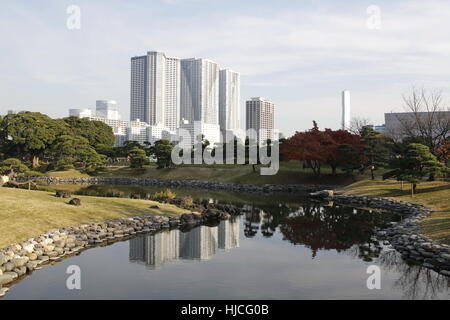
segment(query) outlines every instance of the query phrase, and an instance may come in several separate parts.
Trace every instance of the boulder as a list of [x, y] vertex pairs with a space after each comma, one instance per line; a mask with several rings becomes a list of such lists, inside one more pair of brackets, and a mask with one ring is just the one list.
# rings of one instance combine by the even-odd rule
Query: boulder
[[313, 198], [319, 198], [321, 199], [326, 198], [330, 198], [334, 196], [334, 191], [332, 190], [323, 190], [321, 191], [315, 192], [308, 194]]
[[14, 280], [13, 276], [9, 274], [2, 274], [4, 275], [0, 275], [0, 285], [3, 285], [8, 284]]
[[81, 205], [81, 199], [78, 198], [74, 198], [70, 200], [69, 203], [70, 205], [79, 206]]
[[67, 191], [61, 190], [57, 190], [55, 195], [56, 197], [65, 198], [69, 198], [71, 197], [71, 193]]

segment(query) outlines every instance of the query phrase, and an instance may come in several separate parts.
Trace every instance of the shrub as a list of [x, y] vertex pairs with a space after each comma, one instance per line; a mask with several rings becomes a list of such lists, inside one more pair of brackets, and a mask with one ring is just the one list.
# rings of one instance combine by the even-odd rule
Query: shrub
[[159, 201], [171, 199], [174, 199], [176, 196], [176, 194], [169, 189], [166, 189], [159, 192], [156, 192], [153, 197], [154, 200]]
[[188, 196], [182, 198], [181, 206], [186, 209], [191, 208], [192, 208], [194, 204], [193, 201], [192, 197]]

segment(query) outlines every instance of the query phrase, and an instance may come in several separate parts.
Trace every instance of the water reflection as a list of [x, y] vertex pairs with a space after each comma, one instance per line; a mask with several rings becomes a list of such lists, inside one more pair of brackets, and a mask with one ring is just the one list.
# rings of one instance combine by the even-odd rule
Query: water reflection
[[130, 240], [129, 255], [130, 262], [144, 263], [148, 268], [154, 269], [159, 267], [166, 263], [177, 260], [208, 260], [220, 249], [228, 250], [239, 247], [240, 217], [236, 217], [232, 219], [221, 221], [217, 227], [200, 226], [187, 232], [183, 232], [179, 230], [172, 230], [161, 232]]

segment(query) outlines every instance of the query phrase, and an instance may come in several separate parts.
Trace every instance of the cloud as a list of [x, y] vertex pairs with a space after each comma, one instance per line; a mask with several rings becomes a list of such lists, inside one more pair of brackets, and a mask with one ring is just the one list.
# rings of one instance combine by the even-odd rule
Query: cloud
[[[212, 59], [224, 67], [239, 71], [242, 76], [242, 97], [265, 96], [277, 103], [280, 126], [287, 132], [308, 128], [313, 117], [317, 119], [322, 115], [312, 110], [321, 110], [326, 127], [339, 126], [339, 93], [345, 86], [355, 95], [368, 100], [355, 99], [355, 111], [372, 114], [382, 121], [382, 114], [398, 104], [396, 95], [400, 96], [411, 84], [419, 83], [446, 88], [450, 67], [449, 51], [450, 3], [443, 1], [377, 1], [381, 11], [381, 30], [369, 30], [366, 26], [367, 6], [358, 1], [313, 1], [283, 5], [273, 2], [252, 2], [248, 5], [238, 1], [216, 2], [202, 1], [158, 1], [126, 2], [79, 1], [82, 22], [80, 30], [69, 31], [66, 27], [66, 6], [72, 3], [60, 1], [44, 1], [46, 10], [40, 10], [37, 5], [6, 4], [0, 15], [0, 59], [9, 62], [1, 67], [2, 108], [14, 108], [19, 102], [61, 116], [64, 111], [61, 101], [70, 101], [70, 106], [93, 106], [97, 98], [110, 98], [118, 101], [125, 119], [128, 112], [129, 94], [129, 60], [131, 56], [144, 54], [147, 50], [159, 50], [178, 57], [203, 57]], [[16, 97], [21, 90], [29, 91], [30, 101]], [[308, 112], [300, 112], [298, 106], [306, 106]], [[47, 95], [56, 85], [57, 89], [52, 96]], [[387, 91], [386, 99], [378, 99]]]

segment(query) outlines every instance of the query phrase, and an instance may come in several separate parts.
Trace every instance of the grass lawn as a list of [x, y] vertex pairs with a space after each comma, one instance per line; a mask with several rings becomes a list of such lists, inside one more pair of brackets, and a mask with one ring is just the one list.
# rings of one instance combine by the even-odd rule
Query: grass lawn
[[341, 174], [334, 176], [325, 167], [323, 174], [319, 176], [314, 175], [310, 170], [302, 168], [301, 164], [296, 160], [291, 162], [281, 162], [279, 171], [276, 175], [266, 176], [261, 175], [259, 165], [254, 173], [251, 165], [183, 165], [172, 168], [158, 169], [154, 166], [146, 166], [141, 169], [137, 169], [126, 167], [109, 167], [99, 174], [101, 176], [137, 177], [170, 180], [168, 179], [181, 180], [203, 180], [229, 182], [234, 182], [246, 184], [322, 184], [342, 186], [355, 182], [354, 178]]
[[[0, 211], [0, 248], [46, 232], [50, 229], [76, 225], [93, 222], [99, 222], [120, 217], [139, 216], [156, 214], [161, 215], [178, 215], [191, 212], [172, 205], [157, 203], [152, 201], [115, 198], [76, 196], [81, 199], [81, 206], [77, 207], [68, 204], [68, 199], [56, 198], [53, 193], [42, 191], [32, 191], [2, 187], [0, 191], [1, 206]], [[160, 209], [151, 209], [150, 206], [157, 204]]]
[[65, 178], [65, 177], [82, 178], [89, 177], [89, 175], [81, 172], [75, 169], [68, 169], [70, 170], [62, 171], [50, 171], [45, 174], [46, 176], [53, 177], [58, 177]]
[[383, 181], [379, 181], [363, 180], [355, 183], [344, 188], [343, 193], [358, 195], [366, 195], [377, 196], [418, 203], [428, 206], [434, 210], [431, 215], [424, 219], [421, 223], [421, 229], [424, 234], [436, 240], [450, 244], [450, 183], [437, 181], [433, 182], [423, 182], [418, 185], [417, 194], [411, 198], [410, 190], [410, 185], [405, 183], [402, 191], [400, 182], [391, 180]]

